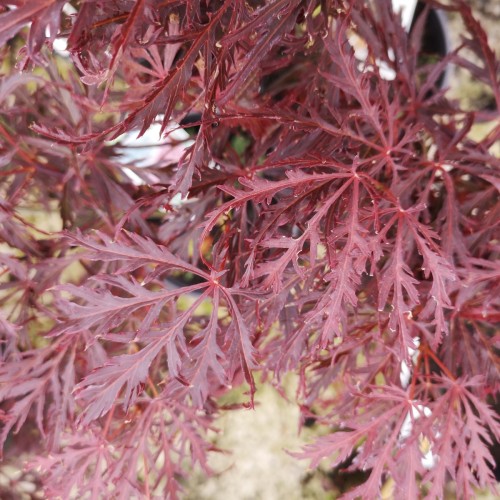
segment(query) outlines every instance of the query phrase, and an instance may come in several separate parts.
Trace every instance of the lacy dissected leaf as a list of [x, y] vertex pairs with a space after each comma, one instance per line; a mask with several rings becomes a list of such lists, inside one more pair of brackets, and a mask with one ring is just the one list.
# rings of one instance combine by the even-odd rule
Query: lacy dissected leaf
[[[314, 315], [323, 314], [327, 315], [322, 331], [321, 345], [325, 346], [333, 337], [346, 335], [346, 311], [349, 306], [355, 307], [357, 303], [356, 290], [360, 283], [360, 277], [365, 271], [367, 261], [370, 255], [370, 251], [366, 237], [366, 232], [360, 224], [358, 219], [359, 201], [359, 182], [356, 177], [353, 182], [353, 188], [351, 192], [351, 203], [346, 224], [337, 229], [333, 229], [331, 233], [327, 235], [327, 243], [330, 256], [329, 263], [330, 270], [323, 278], [330, 283], [324, 297], [320, 300]], [[338, 243], [345, 239], [343, 247], [339, 252], [337, 248]]]
[[[218, 379], [220, 384], [227, 386], [228, 382], [224, 364], [226, 356], [220, 344], [220, 326], [218, 320], [221, 306], [220, 301], [220, 291], [217, 286], [213, 292], [211, 307], [212, 311], [205, 327], [195, 334], [190, 341], [189, 360], [183, 363], [182, 372], [183, 379], [189, 381], [190, 387], [190, 393], [196, 406], [201, 407], [206, 400], [210, 393], [210, 385], [212, 373]], [[245, 369], [249, 374], [249, 368]]]
[[[319, 439], [314, 443], [305, 446], [302, 452], [293, 454], [299, 458], [311, 460], [311, 466], [317, 466], [322, 459], [327, 459], [330, 466], [334, 467], [344, 462], [354, 453], [355, 457], [350, 470], [369, 470], [367, 479], [359, 486], [346, 493], [345, 498], [373, 498], [380, 490], [384, 473], [390, 471], [397, 474], [399, 454], [410, 453], [413, 467], [404, 471], [407, 481], [415, 482], [417, 473], [421, 473], [423, 469], [419, 463], [422, 459], [422, 453], [419, 449], [418, 440], [404, 435], [404, 427], [409, 415], [418, 405], [408, 400], [405, 392], [395, 387], [388, 387], [378, 393], [374, 393], [366, 399], [357, 400], [358, 408], [365, 408], [347, 422], [341, 420], [340, 429], [333, 433]], [[417, 495], [411, 496], [411, 490], [404, 493], [409, 498], [417, 499]], [[367, 405], [368, 401], [377, 403]]]
[[50, 32], [50, 40], [53, 41], [59, 30], [59, 16], [65, 2], [64, 0], [42, 0], [35, 2], [27, 0], [19, 3], [16, 7], [9, 11], [0, 14], [0, 45], [5, 44], [8, 40], [14, 36], [25, 26], [29, 23], [31, 23], [28, 42], [28, 52], [30, 56], [36, 56], [41, 49], [43, 44], [46, 39], [46, 29]]
[[48, 442], [48, 448], [54, 450], [59, 448], [61, 444], [61, 435], [68, 422], [75, 415], [75, 405], [72, 392], [75, 384], [74, 362], [76, 345], [72, 347], [61, 345], [48, 348], [23, 352], [4, 360], [0, 369], [0, 403], [11, 402], [8, 417], [4, 423], [0, 437], [0, 445], [3, 446], [11, 430], [18, 433], [29, 416], [34, 413], [37, 426], [41, 434]]
[[[189, 476], [189, 470], [186, 464], [190, 464], [190, 468], [198, 465], [206, 473], [210, 471], [207, 461], [207, 453], [213, 447], [206, 441], [206, 433], [210, 428], [210, 417], [186, 404], [165, 401], [161, 399], [148, 404], [146, 410], [132, 425], [128, 425], [117, 444], [125, 451], [114, 465], [110, 475], [114, 481], [119, 481], [121, 486], [116, 488], [121, 498], [126, 499], [135, 489], [140, 492], [149, 490], [157, 491], [163, 488], [169, 498], [176, 498], [183, 488], [183, 479]], [[127, 444], [131, 442], [138, 443], [132, 450]], [[143, 469], [145, 478], [141, 480], [140, 474]], [[167, 483], [166, 487], [161, 486], [165, 477]]]
[[140, 128], [139, 136], [144, 134], [158, 114], [162, 113], [165, 117], [162, 126], [162, 132], [168, 123], [173, 110], [176, 103], [175, 99], [178, 94], [180, 89], [186, 86], [192, 75], [193, 67], [204, 44], [210, 40], [218, 26], [221, 18], [230, 5], [227, 1], [212, 17], [206, 26], [201, 27], [197, 36], [182, 58], [179, 62], [162, 81], [158, 83], [155, 87], [133, 111], [128, 115], [126, 119], [114, 135], [115, 138], [125, 130], [132, 129], [136, 127]]
[[[217, 101], [219, 105], [223, 106], [237, 91], [241, 91], [242, 86], [244, 87], [250, 76], [258, 67], [265, 54], [271, 50], [274, 45], [290, 32], [296, 23], [297, 12], [295, 10], [300, 1], [295, 0], [278, 0], [268, 7], [264, 6], [261, 11], [257, 10], [254, 18], [243, 28], [241, 32], [232, 34], [233, 39], [249, 31], [249, 28], [257, 25], [259, 34], [258, 41], [249, 53], [245, 55], [245, 62], [223, 91]], [[231, 39], [225, 39], [226, 43]]]
[[[32, 461], [29, 468], [40, 468], [48, 478], [45, 493], [49, 496], [67, 498], [74, 494], [98, 496], [104, 489], [115, 498], [124, 499], [162, 491], [169, 498], [177, 498], [182, 488], [180, 479], [188, 473], [187, 468], [199, 464], [205, 472], [209, 471], [206, 459], [210, 447], [205, 440], [205, 434], [210, 427], [210, 420], [184, 404], [143, 398], [143, 409], [120, 426], [102, 429], [95, 426], [78, 436], [69, 434], [65, 436], [66, 447], [61, 451]], [[99, 475], [95, 470], [103, 470]]]
[[[26, 455], [48, 498], [171, 498], [200, 495], [189, 490], [199, 468], [208, 475], [207, 455], [219, 442], [208, 426], [215, 417], [233, 408], [252, 407], [257, 377], [300, 405], [302, 424], [311, 425], [312, 442], [302, 454], [316, 465], [329, 459], [331, 476], [344, 498], [439, 498], [451, 487], [463, 498], [475, 497], [478, 487], [494, 491], [492, 452], [500, 437], [495, 405], [500, 387], [500, 320], [498, 106], [500, 101], [497, 56], [471, 9], [461, 1], [428, 2], [408, 33], [390, 2], [268, 0], [159, 1], [97, 0], [78, 2], [13, 0], [0, 6], [0, 361], [0, 434], [6, 462]], [[445, 54], [428, 53], [428, 19], [441, 20], [436, 7], [462, 18], [461, 40]], [[485, 88], [485, 94], [459, 97], [449, 64]], [[290, 393], [289, 371], [297, 389]]]
[[204, 230], [201, 236], [201, 241], [207, 238], [209, 232], [214, 226], [219, 218], [234, 208], [243, 206], [250, 201], [270, 204], [274, 195], [279, 192], [288, 189], [294, 189], [298, 191], [315, 183], [319, 183], [340, 178], [346, 178], [350, 174], [341, 174], [337, 173], [329, 174], [307, 174], [286, 170], [287, 179], [272, 182], [260, 179], [250, 179], [240, 178], [239, 180], [243, 186], [251, 188], [247, 191], [235, 189], [224, 185], [222, 189], [228, 194], [235, 198], [212, 212], [209, 216], [204, 225]]
[[179, 162], [177, 173], [170, 189], [175, 193], [179, 193], [185, 198], [191, 186], [195, 174], [199, 175], [206, 161], [206, 151], [205, 142], [202, 131], [200, 130], [194, 144], [188, 148], [186, 150]]
[[433, 452], [439, 458], [434, 466], [428, 472], [424, 478], [431, 486], [429, 493], [429, 498], [439, 494], [445, 483], [447, 474], [451, 474], [457, 485], [457, 493], [466, 496], [473, 494], [473, 488], [496, 487], [496, 481], [491, 466], [494, 460], [488, 447], [494, 438], [498, 443], [500, 435], [500, 424], [497, 413], [484, 402], [480, 400], [470, 391], [484, 383], [484, 378], [479, 376], [468, 380], [443, 380], [443, 388], [447, 389], [445, 395], [432, 406], [432, 432], [430, 436]]
[[432, 285], [429, 294], [431, 296], [421, 314], [422, 317], [427, 318], [434, 314], [433, 322], [436, 326], [435, 337], [433, 341], [434, 346], [438, 345], [442, 338], [442, 333], [448, 333], [448, 328], [444, 310], [453, 308], [448, 292], [449, 283], [455, 281], [456, 277], [454, 270], [444, 256], [441, 255], [434, 242], [435, 235], [432, 230], [422, 225], [417, 223], [413, 232], [418, 249], [423, 258], [423, 264], [422, 268], [426, 277], [432, 274]]
[[107, 77], [112, 80], [113, 74], [116, 70], [118, 60], [123, 51], [127, 47], [127, 43], [134, 34], [135, 23], [143, 16], [144, 10], [146, 8], [147, 0], [137, 0], [134, 4], [132, 9], [128, 15], [124, 24], [119, 27], [112, 43], [112, 52], [110, 64], [110, 69]]
[[112, 262], [117, 261], [121, 263], [121, 272], [131, 272], [139, 267], [149, 264], [155, 266], [155, 275], [174, 269], [194, 273], [205, 279], [210, 278], [208, 274], [171, 253], [168, 248], [138, 234], [123, 231], [118, 239], [113, 239], [103, 233], [96, 232], [94, 237], [85, 237], [80, 234], [68, 234], [67, 236], [71, 241], [88, 250], [84, 257], [93, 260]]
[[108, 464], [112, 462], [112, 450], [111, 445], [105, 442], [98, 433], [88, 431], [78, 435], [71, 435], [65, 436], [66, 445], [63, 451], [44, 457], [37, 457], [29, 466], [35, 468], [39, 467], [44, 470], [50, 479], [47, 483], [45, 493], [50, 496], [60, 496], [68, 498], [74, 490], [83, 495], [98, 495], [105, 487], [105, 478], [100, 474], [94, 473], [101, 468], [107, 468]]
[[[82, 331], [91, 330], [99, 337], [127, 322], [131, 315], [146, 308], [150, 311], [155, 311], [157, 316], [166, 304], [178, 298], [181, 292], [177, 290], [170, 290], [165, 288], [161, 291], [151, 291], [138, 283], [130, 282], [123, 276], [106, 277], [106, 282], [111, 286], [121, 290], [130, 296], [116, 295], [107, 290], [96, 290], [89, 288], [71, 285], [65, 285], [60, 288], [61, 291], [70, 292], [74, 297], [78, 297], [85, 305], [79, 304], [65, 300], [61, 300], [60, 310], [66, 310], [71, 320], [64, 322], [51, 333], [55, 336], [67, 333], [74, 333]], [[140, 336], [147, 332], [153, 321], [157, 318], [153, 315], [146, 315], [142, 327], [136, 332]], [[202, 288], [204, 285], [195, 285], [186, 289], [186, 293]]]
[[[162, 326], [156, 334], [156, 339], [150, 341], [136, 353], [114, 356], [103, 366], [98, 368], [91, 373], [75, 388], [78, 398], [86, 402], [83, 421], [87, 423], [107, 413], [117, 400], [119, 395], [125, 411], [132, 405], [143, 390], [149, 375], [149, 368], [153, 361], [163, 349], [166, 349], [170, 374], [174, 377], [178, 376], [181, 363], [177, 345], [180, 343], [184, 352], [186, 351], [185, 342], [183, 338], [183, 328], [196, 308], [202, 301], [205, 296], [201, 296], [189, 309], [167, 324]], [[165, 302], [156, 302], [155, 307], [150, 310], [154, 312], [151, 319], [147, 315], [143, 321], [149, 325], [159, 314]], [[144, 335], [148, 336], [148, 329], [145, 329]], [[180, 293], [175, 290], [176, 296]], [[145, 327], [143, 322], [141, 329]]]
[[[398, 330], [400, 334], [403, 345], [403, 353], [409, 347], [413, 347], [413, 343], [409, 321], [412, 317], [412, 312], [419, 303], [419, 293], [416, 285], [420, 284], [413, 276], [409, 267], [406, 263], [403, 241], [404, 241], [405, 226], [401, 218], [396, 215], [397, 223], [397, 233], [395, 246], [393, 255], [391, 255], [381, 276], [381, 284], [379, 290], [379, 310], [383, 311], [387, 303], [391, 288], [393, 291], [392, 296], [389, 328], [394, 331]], [[389, 228], [392, 224], [389, 222], [385, 228]], [[386, 232], [384, 231], [381, 236]]]

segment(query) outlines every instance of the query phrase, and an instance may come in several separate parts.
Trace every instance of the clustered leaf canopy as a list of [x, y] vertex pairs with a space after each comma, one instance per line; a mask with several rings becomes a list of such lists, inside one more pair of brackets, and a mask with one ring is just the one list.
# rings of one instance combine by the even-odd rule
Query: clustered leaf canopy
[[[256, 376], [279, 387], [289, 371], [299, 378], [296, 398], [305, 418], [314, 416], [324, 433], [296, 455], [317, 467], [325, 458], [329, 467], [362, 471], [362, 479], [345, 493], [345, 498], [378, 498], [383, 485], [393, 480], [395, 498], [442, 498], [446, 484], [454, 481], [458, 498], [471, 498], [477, 488], [495, 488], [491, 448], [500, 438], [498, 414], [500, 291], [498, 113], [500, 102], [499, 63], [480, 24], [463, 1], [428, 2], [408, 34], [388, 1], [334, 0], [87, 0], [11, 0], [0, 3], [0, 423], [5, 462], [28, 456], [27, 468], [39, 472], [47, 498], [176, 498], [187, 484], [194, 466], [210, 474], [207, 457], [213, 450], [214, 419], [225, 409], [219, 399], [233, 387], [245, 387], [237, 406], [253, 406]], [[427, 9], [438, 7], [461, 17], [464, 26], [459, 45], [435, 62], [421, 51]], [[466, 110], [439, 85], [450, 63], [463, 69], [490, 92], [491, 109]], [[387, 81], [380, 68], [391, 68], [396, 78]]]

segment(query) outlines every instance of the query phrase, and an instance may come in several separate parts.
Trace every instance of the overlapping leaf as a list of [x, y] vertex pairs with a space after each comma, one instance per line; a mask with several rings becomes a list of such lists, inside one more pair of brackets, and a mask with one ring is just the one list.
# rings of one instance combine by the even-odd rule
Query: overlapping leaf
[[[305, 453], [315, 463], [329, 458], [337, 475], [345, 459], [352, 459], [347, 472], [364, 470], [363, 483], [353, 485], [346, 497], [374, 497], [393, 484], [395, 497], [440, 496], [452, 477], [458, 496], [473, 497], [475, 487], [493, 488], [490, 448], [499, 434], [497, 417], [489, 404], [498, 394], [499, 245], [498, 160], [495, 156], [498, 125], [478, 134], [477, 123], [496, 118], [495, 110], [465, 111], [436, 84], [451, 61], [490, 88], [489, 107], [499, 103], [498, 62], [479, 23], [461, 1], [443, 7], [462, 14], [465, 29], [462, 46], [435, 63], [421, 65], [420, 40], [425, 24], [421, 16], [408, 37], [388, 2], [193, 0], [188, 2], [116, 1], [67, 2], [11, 0], [0, 12], [0, 37], [4, 77], [0, 85], [0, 269], [1, 434], [9, 460], [25, 448], [24, 429], [33, 429], [47, 496], [175, 497], [188, 467], [198, 463], [206, 471], [206, 454], [212, 447], [205, 433], [228, 387], [246, 382], [253, 397], [255, 371], [264, 370], [264, 379], [279, 382], [288, 370], [299, 374], [297, 398], [303, 412], [329, 428]], [[159, 119], [169, 135], [160, 157], [127, 138], [146, 133]], [[37, 65], [36, 78], [16, 74], [17, 50]], [[55, 35], [68, 41], [67, 52], [49, 49]], [[175, 137], [183, 127], [195, 144], [181, 154], [189, 139]], [[395, 80], [384, 80], [382, 64], [395, 71]], [[148, 162], [135, 162], [139, 149]]]

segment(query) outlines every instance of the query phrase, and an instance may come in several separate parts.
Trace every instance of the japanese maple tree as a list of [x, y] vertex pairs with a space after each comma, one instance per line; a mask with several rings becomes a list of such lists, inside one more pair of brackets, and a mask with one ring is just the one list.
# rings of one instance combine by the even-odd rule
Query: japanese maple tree
[[[472, 497], [474, 488], [496, 488], [491, 446], [500, 440], [500, 423], [494, 408], [499, 390], [500, 250], [500, 161], [494, 152], [500, 138], [498, 121], [479, 139], [470, 133], [476, 124], [497, 119], [500, 106], [500, 66], [484, 32], [465, 3], [453, 0], [443, 5], [430, 1], [408, 34], [388, 1], [304, 0], [12, 0], [0, 2], [0, 266], [0, 422], [5, 461], [27, 454], [26, 468], [38, 472], [48, 498], [176, 498], [196, 465], [209, 474], [207, 455], [216, 450], [209, 434], [222, 407], [219, 398], [232, 387], [243, 386], [246, 392], [239, 405], [253, 407], [256, 374], [279, 387], [286, 372], [298, 374], [297, 404], [322, 427], [322, 435], [295, 454], [316, 466], [324, 458], [331, 467], [365, 471], [363, 481], [345, 493], [345, 498], [377, 498], [385, 481], [393, 480], [395, 498], [442, 497], [445, 484], [454, 481], [458, 498]], [[420, 47], [428, 7], [454, 12], [465, 23], [459, 46], [439, 60], [423, 59]], [[445, 70], [453, 62], [490, 90], [491, 110], [464, 110], [439, 85]], [[133, 140], [157, 130], [155, 152]], [[58, 228], [49, 228], [31, 214], [57, 214]], [[363, 58], [352, 42], [355, 38], [365, 44]]]

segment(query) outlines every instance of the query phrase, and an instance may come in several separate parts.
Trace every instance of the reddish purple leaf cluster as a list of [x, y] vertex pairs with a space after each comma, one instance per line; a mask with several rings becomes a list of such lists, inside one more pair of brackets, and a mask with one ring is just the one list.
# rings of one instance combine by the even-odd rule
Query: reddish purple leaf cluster
[[[26, 451], [31, 457], [27, 465], [40, 473], [48, 498], [177, 498], [194, 465], [209, 473], [207, 454], [215, 449], [209, 438], [222, 394], [241, 384], [249, 391], [240, 405], [252, 406], [257, 372], [279, 384], [288, 371], [300, 376], [297, 403], [328, 431], [296, 455], [348, 471], [365, 471], [364, 480], [345, 493], [345, 498], [377, 498], [384, 483], [393, 480], [395, 498], [442, 497], [445, 485], [453, 480], [459, 498], [473, 497], [475, 487], [495, 489], [491, 448], [500, 438], [498, 414], [500, 294], [500, 161], [494, 153], [500, 139], [498, 120], [480, 139], [470, 134], [476, 124], [497, 119], [500, 106], [500, 64], [466, 3], [455, 1], [443, 8], [459, 14], [465, 23], [460, 46], [442, 60], [428, 62], [420, 51], [425, 12], [407, 35], [389, 1], [327, 0], [44, 1], [12, 0], [0, 6], [0, 269], [0, 439], [6, 461]], [[492, 110], [465, 111], [437, 85], [449, 63], [460, 66], [489, 90]], [[131, 139], [157, 130], [156, 154]], [[50, 229], [32, 214], [57, 214], [61, 230]], [[365, 41], [365, 57], [354, 52], [353, 36]], [[381, 67], [393, 69], [395, 80], [385, 80]]]

